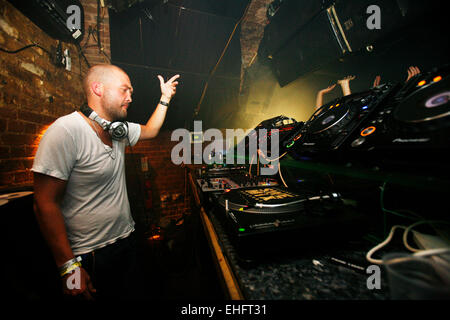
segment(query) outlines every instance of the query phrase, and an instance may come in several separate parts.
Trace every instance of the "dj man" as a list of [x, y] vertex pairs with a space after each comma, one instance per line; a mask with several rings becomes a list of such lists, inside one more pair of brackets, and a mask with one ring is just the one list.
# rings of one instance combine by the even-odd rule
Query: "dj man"
[[134, 222], [131, 215], [126, 186], [124, 164], [126, 145], [134, 146], [138, 141], [155, 137], [158, 133], [164, 121], [169, 103], [176, 91], [178, 74], [166, 81], [160, 76], [161, 99], [146, 125], [126, 122], [127, 110], [132, 100], [133, 87], [127, 74], [117, 66], [109, 65], [97, 65], [89, 69], [83, 83], [87, 104], [81, 108], [82, 112], [75, 112], [59, 118], [46, 131], [40, 143], [32, 169], [34, 173], [34, 207], [38, 223], [59, 268], [65, 294], [87, 299], [102, 298], [113, 296], [122, 298], [131, 297], [134, 289], [132, 276], [136, 267], [136, 248], [134, 244]]

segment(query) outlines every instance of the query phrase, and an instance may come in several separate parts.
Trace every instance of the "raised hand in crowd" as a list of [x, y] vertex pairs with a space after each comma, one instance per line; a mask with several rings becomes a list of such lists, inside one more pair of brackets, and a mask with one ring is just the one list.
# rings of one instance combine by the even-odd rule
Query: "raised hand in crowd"
[[324, 89], [320, 90], [317, 94], [316, 101], [316, 106], [315, 111], [323, 105], [323, 95], [332, 91], [336, 86], [336, 84], [333, 84]]
[[346, 77], [342, 79], [337, 81], [337, 83], [341, 86], [343, 93], [344, 96], [350, 95], [351, 93], [350, 87], [349, 84], [350, 81], [355, 79], [357, 77], [355, 76], [346, 76]]
[[381, 76], [379, 75], [377, 75], [374, 80], [373, 85], [372, 87], [374, 88], [378, 86], [379, 86], [381, 80]]
[[420, 69], [416, 66], [410, 66], [407, 71], [408, 75], [407, 78], [405, 82], [407, 82], [413, 77], [421, 73]]

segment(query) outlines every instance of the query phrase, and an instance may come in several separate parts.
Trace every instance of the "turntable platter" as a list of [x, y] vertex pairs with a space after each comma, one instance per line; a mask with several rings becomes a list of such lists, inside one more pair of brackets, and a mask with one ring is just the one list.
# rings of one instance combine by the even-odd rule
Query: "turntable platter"
[[450, 116], [450, 77], [449, 77], [436, 83], [432, 83], [428, 86], [414, 92], [400, 103], [394, 110], [394, 118], [399, 121], [409, 123], [416, 123], [427, 122]]
[[340, 105], [337, 103], [336, 105], [332, 105], [326, 112], [324, 112], [314, 119], [309, 128], [312, 134], [316, 134], [322, 132], [331, 128], [339, 123], [345, 119], [349, 112], [349, 105]]
[[235, 189], [223, 194], [218, 201], [222, 206], [232, 210], [237, 210], [247, 213], [270, 214], [275, 214], [299, 211], [305, 200], [305, 196], [280, 187], [254, 187], [256, 188], [240, 189]]

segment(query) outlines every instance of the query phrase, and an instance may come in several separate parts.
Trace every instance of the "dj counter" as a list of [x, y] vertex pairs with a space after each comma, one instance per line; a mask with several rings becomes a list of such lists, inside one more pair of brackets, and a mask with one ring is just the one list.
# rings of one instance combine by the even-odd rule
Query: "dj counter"
[[[381, 289], [368, 289], [368, 280], [371, 274], [367, 272], [368, 263], [365, 258], [366, 253], [374, 245], [362, 238], [361, 234], [352, 237], [350, 232], [340, 230], [337, 220], [334, 225], [337, 232], [331, 233], [331, 226], [314, 226], [304, 220], [287, 228], [282, 229], [282, 219], [274, 219], [273, 225], [280, 231], [267, 230], [245, 235], [250, 239], [237, 239], [230, 226], [223, 218], [224, 214], [223, 191], [213, 192], [209, 189], [205, 192], [195, 170], [190, 170], [189, 177], [195, 200], [199, 208], [201, 218], [226, 295], [233, 300], [380, 300], [390, 299], [386, 273], [381, 266]], [[245, 188], [247, 194], [254, 194], [257, 187], [256, 183]], [[261, 189], [269, 189], [272, 194], [275, 187], [266, 184]], [[256, 225], [269, 225], [268, 220], [273, 213], [267, 213], [266, 222]], [[230, 207], [237, 205], [232, 201], [227, 201]], [[284, 214], [290, 214], [288, 208], [284, 208]], [[245, 232], [244, 228], [240, 226], [240, 232]], [[347, 232], [339, 237], [339, 232]]]
[[[231, 299], [388, 299], [389, 295], [386, 270], [380, 267], [381, 289], [372, 289], [370, 266], [365, 254], [385, 239], [393, 226], [400, 225], [409, 230], [408, 226], [428, 223], [430, 228], [421, 231], [439, 240], [446, 239], [449, 231], [439, 231], [449, 223], [448, 204], [450, 185], [450, 173], [447, 166], [450, 161], [450, 64], [419, 74], [404, 83], [388, 83], [335, 99], [319, 107], [305, 123], [283, 115], [265, 120], [248, 133], [227, 156], [232, 157], [244, 149], [250, 161], [247, 166], [218, 164], [206, 166], [204, 170], [191, 170], [191, 183], [207, 234]], [[392, 241], [377, 255], [383, 255], [387, 251], [408, 253], [405, 238], [403, 243]], [[279, 168], [274, 179], [264, 176], [260, 164]], [[425, 244], [420, 239], [412, 238], [421, 249], [439, 248], [446, 244]], [[258, 149], [256, 165], [251, 154]], [[440, 227], [431, 224], [432, 220], [439, 221]]]

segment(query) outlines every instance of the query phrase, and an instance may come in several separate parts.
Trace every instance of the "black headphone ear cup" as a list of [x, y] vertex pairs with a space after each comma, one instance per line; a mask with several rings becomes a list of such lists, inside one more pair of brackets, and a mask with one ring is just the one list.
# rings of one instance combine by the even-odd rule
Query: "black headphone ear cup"
[[108, 130], [113, 140], [121, 140], [127, 137], [128, 135], [128, 123], [126, 122], [114, 122], [110, 124]]
[[89, 118], [91, 114], [93, 111], [87, 104], [83, 104], [80, 108], [80, 110], [85, 116]]

